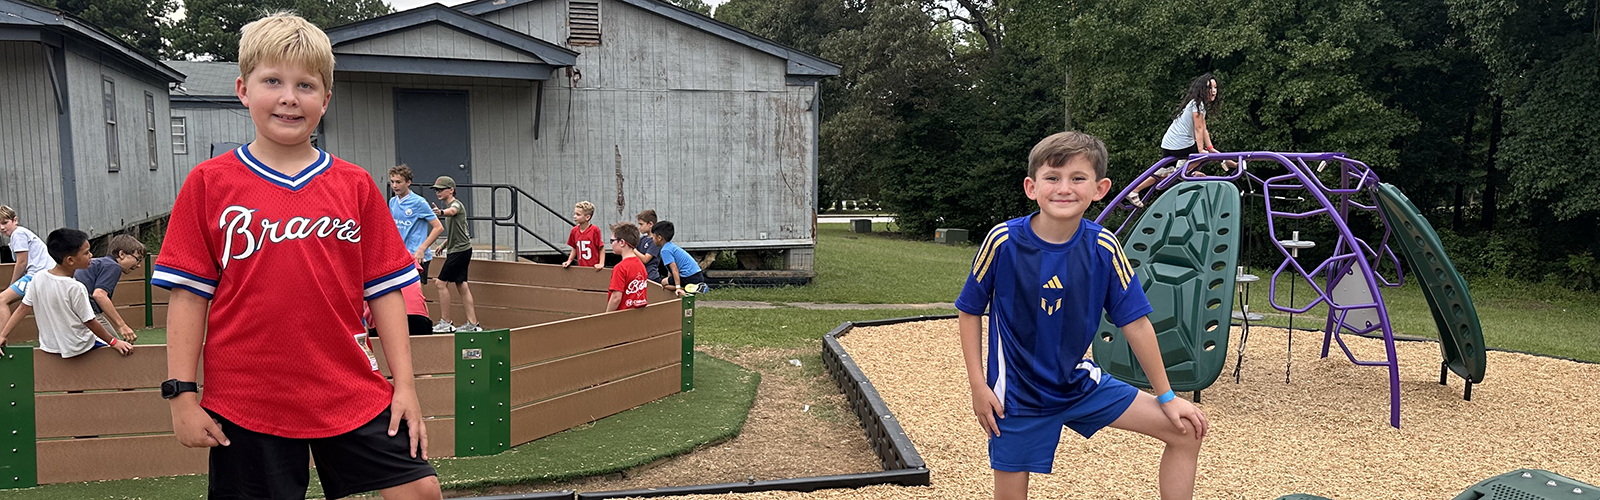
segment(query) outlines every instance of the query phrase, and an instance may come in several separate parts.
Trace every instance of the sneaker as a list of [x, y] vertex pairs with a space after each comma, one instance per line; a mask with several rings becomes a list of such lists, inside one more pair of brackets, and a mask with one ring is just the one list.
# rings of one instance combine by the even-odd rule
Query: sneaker
[[479, 332], [484, 331], [479, 324], [475, 323], [467, 323], [453, 329], [456, 332]]
[[1129, 203], [1138, 208], [1144, 208], [1145, 206], [1142, 200], [1137, 192], [1127, 194], [1126, 198]]
[[1161, 168], [1155, 171], [1153, 175], [1159, 178], [1165, 178], [1169, 176], [1177, 171], [1177, 165], [1170, 165], [1169, 166]]
[[456, 331], [456, 327], [451, 321], [441, 320], [433, 326], [432, 331], [436, 333], [451, 333]]

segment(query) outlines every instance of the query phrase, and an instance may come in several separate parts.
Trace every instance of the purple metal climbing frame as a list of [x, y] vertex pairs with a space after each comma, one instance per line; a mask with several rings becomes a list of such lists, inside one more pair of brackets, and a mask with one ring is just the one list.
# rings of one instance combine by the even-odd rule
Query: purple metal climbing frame
[[[1266, 210], [1269, 239], [1284, 258], [1273, 274], [1268, 291], [1272, 308], [1300, 315], [1321, 304], [1329, 307], [1321, 356], [1327, 358], [1331, 345], [1336, 342], [1354, 365], [1388, 367], [1390, 392], [1390, 425], [1398, 429], [1400, 423], [1399, 374], [1392, 327], [1379, 288], [1399, 286], [1404, 283], [1396, 255], [1388, 246], [1393, 232], [1381, 217], [1376, 217], [1378, 176], [1365, 164], [1339, 153], [1282, 153], [1257, 151], [1190, 155], [1180, 172], [1160, 180], [1150, 192], [1167, 189], [1178, 182], [1194, 180], [1246, 182], [1246, 193], [1259, 186]], [[1282, 243], [1277, 231], [1281, 219], [1303, 219], [1328, 216], [1340, 235], [1331, 255], [1309, 270]], [[1132, 188], [1179, 159], [1167, 157], [1153, 165], [1125, 186], [1095, 220], [1103, 225], [1111, 214], [1126, 211], [1127, 215], [1115, 231], [1121, 237], [1143, 210], [1128, 203], [1126, 199]], [[1317, 296], [1303, 307], [1277, 304], [1276, 288], [1285, 270], [1293, 270], [1292, 278], [1307, 281]], [[1342, 333], [1365, 334], [1381, 329], [1387, 360], [1358, 360], [1342, 338]], [[1364, 303], [1338, 304], [1329, 293], [1351, 270], [1362, 274], [1372, 300]], [[1348, 221], [1354, 210], [1372, 212], [1383, 231], [1374, 244], [1353, 234]], [[1320, 207], [1300, 212], [1274, 209], [1274, 201], [1315, 202]], [[1378, 320], [1375, 324], [1350, 325], [1345, 322], [1353, 311], [1373, 310]], [[1219, 175], [1206, 175], [1189, 166], [1222, 167], [1227, 159], [1238, 163]], [[1377, 264], [1385, 260], [1392, 262], [1395, 275], [1392, 281], [1375, 270]], [[1253, 171], [1275, 172], [1286, 171], [1263, 179]], [[1319, 286], [1312, 277], [1322, 277], [1325, 286]]]

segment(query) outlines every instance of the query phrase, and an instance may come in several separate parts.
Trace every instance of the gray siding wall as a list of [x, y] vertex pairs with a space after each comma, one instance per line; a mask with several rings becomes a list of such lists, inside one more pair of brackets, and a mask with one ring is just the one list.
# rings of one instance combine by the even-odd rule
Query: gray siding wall
[[200, 108], [187, 108], [175, 103], [170, 116], [185, 118], [187, 134], [187, 154], [173, 154], [174, 169], [172, 173], [175, 185], [181, 186], [188, 173], [199, 163], [211, 158], [211, 144], [218, 142], [248, 143], [254, 139], [254, 127], [246, 109]]
[[342, 54], [357, 54], [424, 57], [538, 63], [537, 59], [438, 24], [429, 24], [389, 35], [340, 46], [335, 52]]
[[[79, 228], [94, 236], [109, 233], [135, 223], [169, 213], [175, 197], [170, 131], [168, 90], [165, 85], [154, 84], [120, 71], [120, 66], [102, 63], [96, 55], [85, 56], [74, 50], [67, 54], [67, 70], [72, 101], [73, 147], [79, 205]], [[109, 172], [107, 166], [107, 145], [101, 81], [103, 76], [114, 80], [121, 171]], [[147, 122], [144, 97], [147, 92], [155, 97], [156, 169], [152, 171], [149, 165]]]
[[[597, 205], [596, 224], [630, 221], [640, 210], [651, 209], [678, 226], [677, 242], [688, 248], [813, 246], [815, 87], [785, 85], [786, 61], [619, 2], [602, 2], [602, 47], [571, 47], [581, 53], [576, 67], [582, 78], [574, 81], [560, 71], [545, 86], [540, 139], [534, 140], [535, 85], [528, 81], [339, 73], [336, 94], [325, 122], [327, 151], [367, 168], [381, 188], [387, 168], [394, 162], [394, 88], [467, 90], [470, 95], [472, 182], [515, 184], [568, 217], [575, 202], [586, 199]], [[565, 0], [544, 0], [486, 15], [486, 19], [542, 39], [566, 45]], [[570, 227], [536, 206], [524, 202], [522, 220], [542, 236], [562, 246]], [[487, 216], [489, 205], [486, 195], [476, 194], [472, 213]], [[473, 230], [477, 243], [489, 243], [489, 224], [480, 222]], [[512, 230], [498, 229], [499, 244], [508, 245]], [[525, 236], [524, 250], [544, 248]]]
[[576, 67], [583, 75], [576, 85], [581, 88], [720, 90], [781, 92], [785, 90], [786, 61], [618, 1], [601, 0], [601, 46], [567, 46], [566, 0], [542, 0], [486, 14], [484, 19], [579, 52]]
[[6, 147], [0, 149], [0, 203], [17, 209], [21, 224], [42, 235], [63, 224], [58, 117], [56, 100], [47, 66], [49, 62], [42, 44], [30, 42], [0, 42], [0, 96], [0, 137], [6, 141]]

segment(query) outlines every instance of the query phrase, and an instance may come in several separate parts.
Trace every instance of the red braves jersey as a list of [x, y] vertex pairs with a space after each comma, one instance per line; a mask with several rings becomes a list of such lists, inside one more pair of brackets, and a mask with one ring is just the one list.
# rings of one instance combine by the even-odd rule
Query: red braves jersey
[[202, 406], [252, 431], [290, 438], [307, 439], [340, 435], [369, 421], [391, 404], [393, 386], [379, 373], [360, 320], [365, 301], [396, 290], [420, 279], [370, 173], [321, 151], [319, 159], [293, 177], [272, 171], [242, 147], [197, 165], [187, 177], [174, 204], [163, 246], [153, 269], [152, 284], [169, 289], [180, 288], [210, 299], [203, 359], [204, 387]]
[[613, 272], [609, 287], [610, 291], [623, 292], [623, 297], [618, 310], [644, 307], [647, 305], [646, 290], [648, 279], [643, 263], [636, 257], [629, 256], [623, 259], [613, 268]]
[[601, 236], [598, 226], [590, 224], [587, 230], [580, 230], [578, 226], [574, 226], [570, 232], [567, 244], [576, 249], [578, 254], [574, 264], [581, 266], [593, 266], [601, 262], [602, 257]]

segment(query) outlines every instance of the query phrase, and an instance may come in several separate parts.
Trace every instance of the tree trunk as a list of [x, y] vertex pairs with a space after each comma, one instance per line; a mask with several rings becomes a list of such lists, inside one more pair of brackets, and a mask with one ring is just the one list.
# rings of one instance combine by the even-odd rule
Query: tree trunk
[[1483, 205], [1483, 215], [1481, 227], [1485, 230], [1492, 231], [1495, 225], [1497, 202], [1497, 189], [1500, 177], [1496, 163], [1499, 144], [1502, 135], [1503, 97], [1497, 96], [1492, 100], [1491, 121], [1489, 132], [1489, 142]]
[[1468, 115], [1462, 142], [1462, 160], [1460, 166], [1460, 172], [1458, 176], [1454, 191], [1452, 226], [1452, 230], [1459, 234], [1462, 230], [1463, 224], [1464, 186], [1465, 180], [1472, 172], [1471, 152], [1473, 135], [1477, 110], [1475, 105]]
[[1070, 88], [1072, 79], [1072, 75], [1070, 67], [1066, 67], [1065, 74], [1063, 92], [1063, 100], [1064, 126], [1063, 130], [1073, 130], [1071, 107], [1070, 102]]

